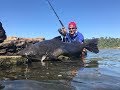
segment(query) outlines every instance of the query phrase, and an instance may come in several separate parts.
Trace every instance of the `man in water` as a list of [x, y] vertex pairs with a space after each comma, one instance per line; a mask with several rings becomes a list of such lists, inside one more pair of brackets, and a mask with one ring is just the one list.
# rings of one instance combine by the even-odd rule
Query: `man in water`
[[[81, 44], [84, 43], [84, 36], [82, 35], [83, 34], [78, 31], [77, 30], [77, 26], [75, 22], [71, 22], [68, 24], [68, 28], [69, 32], [68, 33], [65, 27], [64, 27], [58, 30], [59, 32], [63, 37], [63, 42], [71, 42], [69, 43], [76, 41], [80, 42]], [[86, 53], [87, 55], [86, 50], [87, 49], [83, 49], [82, 58]]]
[[69, 32], [67, 32], [66, 28], [62, 27], [64, 28], [58, 30], [60, 34], [64, 36], [64, 42], [72, 42], [77, 41], [81, 43], [85, 42], [84, 41], [84, 36], [82, 35], [83, 34], [78, 31], [77, 30], [77, 26], [75, 22], [71, 22], [68, 24], [68, 28]]

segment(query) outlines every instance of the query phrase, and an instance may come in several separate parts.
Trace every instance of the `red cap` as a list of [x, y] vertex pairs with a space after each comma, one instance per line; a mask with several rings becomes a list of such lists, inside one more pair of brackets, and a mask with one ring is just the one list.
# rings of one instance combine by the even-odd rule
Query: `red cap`
[[74, 28], [78, 28], [77, 27], [75, 22], [70, 22], [68, 26], [68, 29], [72, 24]]

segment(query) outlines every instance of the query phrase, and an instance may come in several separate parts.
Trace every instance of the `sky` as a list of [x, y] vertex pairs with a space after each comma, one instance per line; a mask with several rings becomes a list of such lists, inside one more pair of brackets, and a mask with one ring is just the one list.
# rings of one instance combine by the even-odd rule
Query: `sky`
[[[72, 21], [76, 22], [77, 23], [78, 31], [82, 33], [84, 36], [84, 38], [92, 38], [107, 37], [120, 38], [120, 0], [49, 0], [60, 19], [66, 28], [68, 28], [68, 23]], [[58, 29], [61, 28], [61, 25], [58, 20], [56, 16], [50, 6], [46, 0], [0, 0], [0, 20], [2, 23], [8, 37], [9, 36], [26, 37], [28, 38], [43, 37], [46, 39], [50, 39], [61, 34], [58, 33]]]

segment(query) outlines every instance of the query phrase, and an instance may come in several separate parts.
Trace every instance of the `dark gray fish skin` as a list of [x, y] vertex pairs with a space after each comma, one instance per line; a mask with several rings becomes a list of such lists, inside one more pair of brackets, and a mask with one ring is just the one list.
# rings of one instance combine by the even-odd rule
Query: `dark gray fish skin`
[[24, 57], [27, 57], [29, 59], [34, 59], [43, 61], [44, 60], [48, 60], [55, 59], [53, 60], [59, 59], [57, 58], [61, 55], [71, 57], [80, 57], [80, 55], [82, 52], [83, 48], [85, 48], [90, 51], [94, 53], [98, 53], [99, 51], [97, 46], [98, 42], [98, 40], [97, 39], [93, 39], [87, 42], [88, 43], [81, 44], [78, 42], [69, 43], [63, 42], [61, 41], [61, 37], [57, 36], [59, 37], [56, 37], [50, 40], [45, 40], [41, 42], [36, 43], [31, 45], [19, 52], [19, 56], [20, 55]]

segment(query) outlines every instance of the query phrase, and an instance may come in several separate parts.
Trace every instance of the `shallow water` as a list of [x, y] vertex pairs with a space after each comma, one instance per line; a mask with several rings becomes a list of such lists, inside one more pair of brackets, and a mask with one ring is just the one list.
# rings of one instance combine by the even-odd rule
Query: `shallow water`
[[85, 58], [85, 62], [84, 66], [83, 64], [80, 60], [62, 61], [50, 61], [43, 63], [39, 62], [35, 62], [30, 65], [16, 66], [12, 66], [8, 68], [1, 68], [0, 75], [1, 83], [6, 87], [2, 90], [120, 90], [120, 49], [103, 49], [97, 54], [93, 54], [95, 53], [88, 52], [88, 56]]

